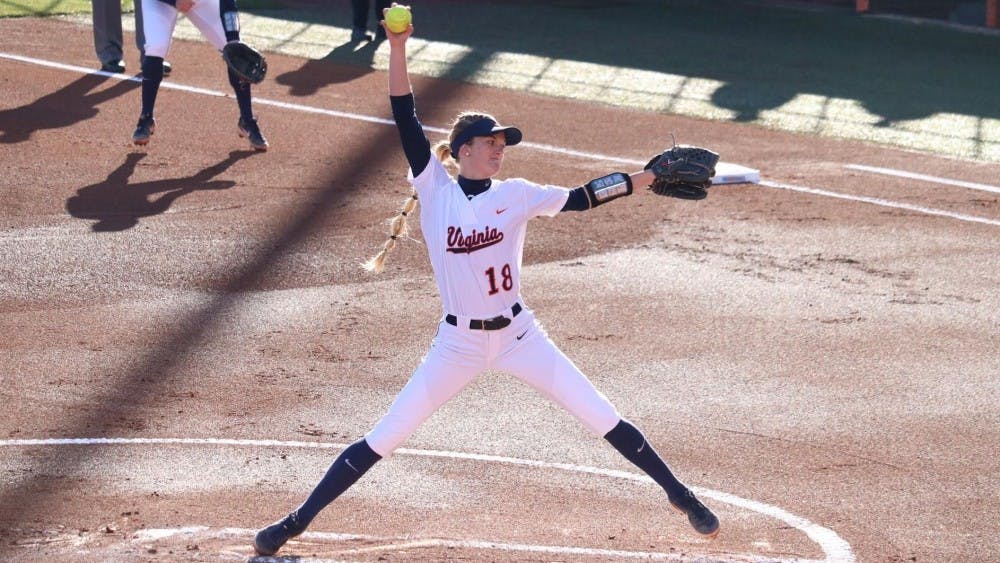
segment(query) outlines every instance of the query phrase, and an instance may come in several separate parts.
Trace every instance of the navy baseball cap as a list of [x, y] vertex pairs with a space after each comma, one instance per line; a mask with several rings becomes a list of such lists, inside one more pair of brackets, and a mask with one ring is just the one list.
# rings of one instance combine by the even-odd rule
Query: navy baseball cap
[[505, 135], [505, 142], [507, 146], [517, 145], [522, 139], [522, 132], [516, 127], [500, 125], [492, 119], [486, 117], [477, 120], [468, 126], [449, 144], [453, 155], [457, 155], [460, 147], [470, 141], [472, 138], [482, 136], [491, 136], [502, 131]]

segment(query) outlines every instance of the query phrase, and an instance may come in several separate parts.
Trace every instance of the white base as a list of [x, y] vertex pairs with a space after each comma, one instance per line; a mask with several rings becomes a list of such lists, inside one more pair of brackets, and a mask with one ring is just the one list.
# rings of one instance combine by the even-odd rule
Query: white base
[[713, 185], [747, 183], [753, 183], [755, 184], [760, 182], [760, 171], [755, 169], [736, 164], [724, 162], [719, 162], [716, 167], [716, 174], [712, 180]]

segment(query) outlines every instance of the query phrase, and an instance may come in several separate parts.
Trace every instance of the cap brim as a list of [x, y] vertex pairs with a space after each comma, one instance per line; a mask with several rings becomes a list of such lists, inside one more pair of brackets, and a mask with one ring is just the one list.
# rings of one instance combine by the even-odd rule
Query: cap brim
[[452, 154], [457, 154], [458, 148], [468, 142], [474, 137], [487, 136], [492, 136], [499, 133], [504, 133], [506, 146], [512, 146], [521, 142], [522, 138], [522, 133], [518, 128], [510, 126], [504, 126], [496, 123], [493, 119], [487, 118], [482, 118], [464, 130], [450, 144]]
[[502, 132], [505, 134], [505, 142], [507, 146], [513, 146], [519, 144], [521, 141], [523, 136], [521, 131], [515, 127], [504, 127], [498, 125], [492, 129], [491, 133], [494, 134]]

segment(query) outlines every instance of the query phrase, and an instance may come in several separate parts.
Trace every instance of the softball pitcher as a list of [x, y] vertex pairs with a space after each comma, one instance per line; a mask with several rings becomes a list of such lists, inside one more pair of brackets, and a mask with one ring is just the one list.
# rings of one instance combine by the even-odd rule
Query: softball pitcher
[[[390, 237], [382, 251], [368, 265], [378, 271], [397, 238], [405, 234], [407, 215], [422, 201], [421, 226], [444, 308], [431, 348], [380, 422], [364, 437], [351, 445], [339, 455], [305, 502], [282, 519], [256, 533], [254, 544], [258, 553], [271, 556], [292, 537], [301, 534], [320, 511], [340, 495], [378, 461], [398, 448], [426, 419], [485, 370], [508, 371], [571, 413], [590, 431], [606, 440], [625, 457], [648, 474], [666, 491], [671, 506], [686, 514], [695, 531], [712, 538], [720, 531], [717, 517], [674, 475], [637, 428], [622, 416], [550, 339], [520, 295], [521, 262], [527, 222], [536, 216], [553, 216], [562, 211], [583, 211], [631, 193], [633, 185], [649, 185], [656, 175], [651, 171], [612, 174], [572, 189], [533, 183], [523, 179], [496, 180], [507, 148], [522, 141], [521, 130], [500, 124], [489, 114], [468, 111], [459, 115], [447, 140], [432, 148], [417, 118], [407, 69], [406, 44], [413, 26], [398, 35], [387, 30], [390, 47], [389, 80], [390, 103], [410, 169], [408, 177], [415, 191], [392, 224]], [[458, 177], [451, 177], [445, 164], [457, 166]]]
[[[173, 34], [179, 13], [183, 13], [215, 48], [221, 50], [227, 42], [239, 41], [239, 18], [235, 0], [141, 0], [143, 15], [142, 25], [145, 37], [145, 57], [142, 64], [142, 99], [141, 112], [133, 137], [134, 145], [147, 145], [155, 129], [154, 108], [159, 88], [164, 75], [164, 58], [170, 49]], [[238, 133], [242, 137], [247, 137], [252, 148], [259, 151], [266, 151], [270, 145], [261, 132], [257, 120], [253, 114], [250, 85], [227, 67], [228, 79], [233, 88], [239, 109]]]

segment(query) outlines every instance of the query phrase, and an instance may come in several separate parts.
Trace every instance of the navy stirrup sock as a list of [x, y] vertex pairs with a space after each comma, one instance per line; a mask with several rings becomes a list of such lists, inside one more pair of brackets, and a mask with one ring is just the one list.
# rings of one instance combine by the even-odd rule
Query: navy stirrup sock
[[333, 501], [351, 486], [382, 457], [372, 450], [365, 440], [361, 439], [351, 445], [342, 452], [330, 467], [323, 478], [307, 499], [297, 510], [298, 520], [303, 526], [307, 526], [321, 510]]
[[647, 441], [639, 429], [623, 418], [615, 427], [603, 437], [628, 460], [641, 469], [662, 487], [671, 499], [684, 493], [687, 488], [672, 473], [666, 464]]
[[163, 78], [163, 64], [164, 60], [162, 57], [146, 56], [142, 62], [142, 105], [141, 114], [151, 116], [153, 112], [158, 91], [161, 82]]
[[234, 91], [239, 109], [240, 115], [243, 119], [249, 121], [253, 119], [251, 93], [251, 85], [241, 80], [235, 72], [227, 67], [229, 81]]

